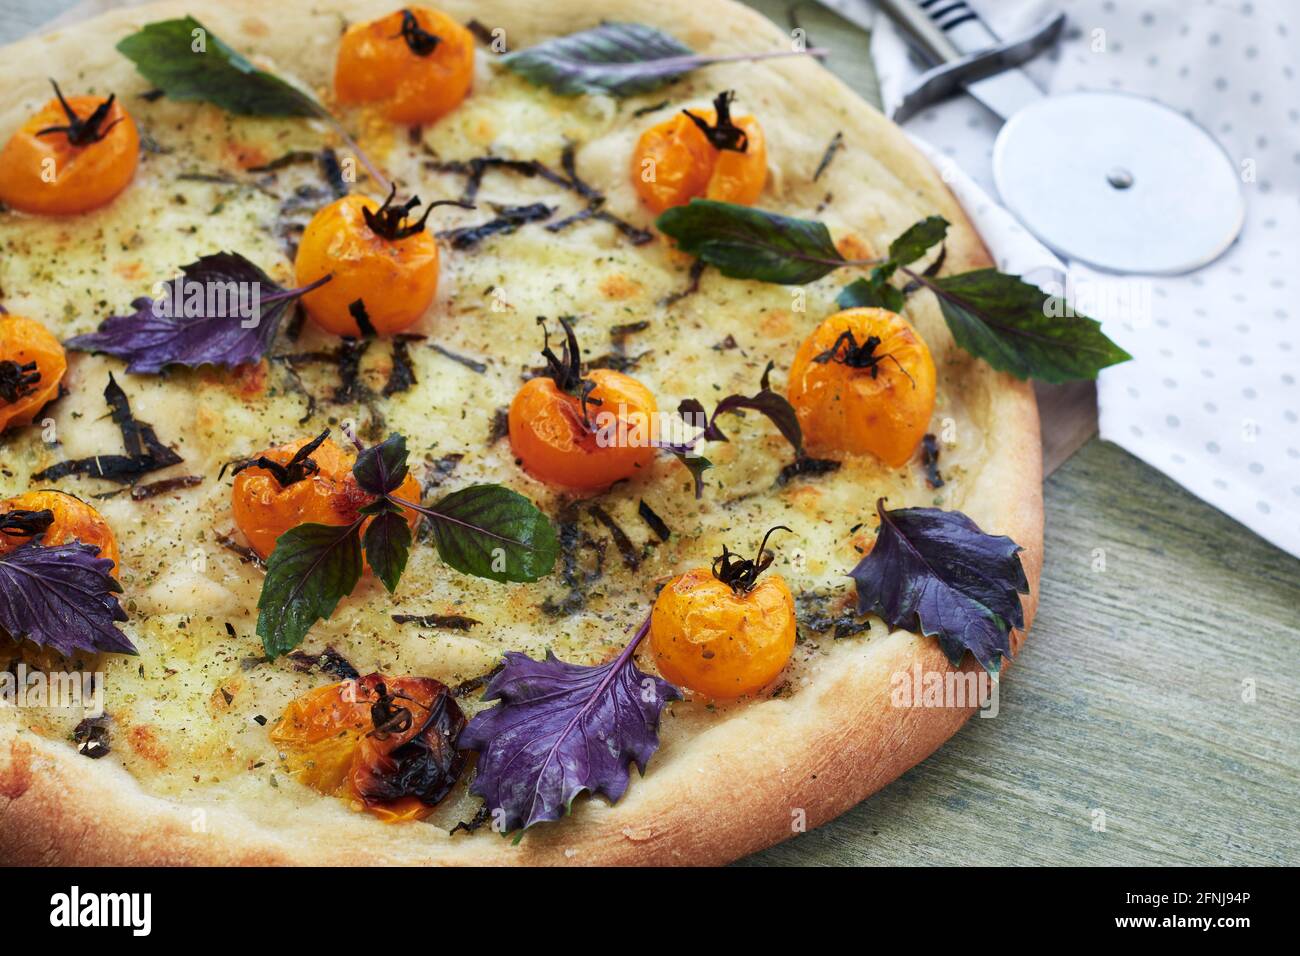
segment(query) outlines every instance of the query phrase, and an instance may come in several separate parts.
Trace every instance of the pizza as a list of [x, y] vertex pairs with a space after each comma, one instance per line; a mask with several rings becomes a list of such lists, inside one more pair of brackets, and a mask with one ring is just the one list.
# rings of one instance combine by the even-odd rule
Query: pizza
[[831, 819], [930, 754], [968, 719], [976, 704], [900, 705], [899, 680], [996, 675], [1030, 627], [1042, 558], [1041, 453], [1031, 379], [1085, 378], [1122, 357], [1087, 318], [1060, 319], [1033, 287], [994, 271], [980, 239], [938, 175], [901, 134], [766, 19], [728, 0], [527, 4], [504, 0], [396, 8], [384, 2], [200, 2], [132, 7], [6, 48], [0, 125], [0, 611], [0, 853], [12, 862], [82, 864], [704, 864], [728, 861]]

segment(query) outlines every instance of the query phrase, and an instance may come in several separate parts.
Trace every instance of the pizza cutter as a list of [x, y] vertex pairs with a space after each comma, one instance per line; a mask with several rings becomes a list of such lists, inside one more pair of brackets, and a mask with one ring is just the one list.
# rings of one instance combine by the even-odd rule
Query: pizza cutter
[[[1181, 274], [1204, 266], [1222, 254], [1236, 238], [1244, 222], [1244, 200], [1236, 171], [1227, 153], [1205, 130], [1184, 115], [1150, 98], [1109, 91], [1090, 91], [1046, 96], [1019, 66], [1054, 41], [1065, 20], [1061, 13], [1019, 37], [999, 41], [964, 0], [876, 0], [876, 6], [894, 21], [923, 56], [936, 65], [919, 79], [893, 116], [897, 122], [960, 88], [1004, 120], [993, 150], [993, 174], [1003, 204], [1041, 241], [1065, 258], [1116, 273]], [[820, 0], [851, 22], [870, 29], [875, 11], [867, 0]]]

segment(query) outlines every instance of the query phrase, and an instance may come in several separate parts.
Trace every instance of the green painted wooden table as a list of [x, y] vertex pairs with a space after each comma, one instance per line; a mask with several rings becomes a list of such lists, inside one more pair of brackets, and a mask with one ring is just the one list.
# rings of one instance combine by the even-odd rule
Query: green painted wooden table
[[935, 755], [829, 825], [749, 858], [751, 864], [1295, 864], [1300, 861], [1300, 745], [1296, 733], [1300, 704], [1300, 561], [1277, 550], [1117, 447], [1093, 439], [1045, 482], [1046, 556], [1039, 613], [1029, 640], [1002, 684], [997, 718], [974, 719]]
[[[1046, 481], [1046, 557], [1039, 614], [1030, 639], [1003, 682], [996, 719], [974, 719], [935, 755], [833, 823], [742, 861], [748, 865], [971, 864], [1300, 864], [1300, 829], [1294, 821], [1300, 797], [1300, 561], [1274, 548], [1126, 453], [1093, 438]], [[865, 37], [810, 3], [800, 3], [794, 15], [815, 43], [832, 49], [831, 68], [871, 100], [875, 91]], [[0, 42], [18, 38], [74, 4], [68, 0], [0, 0]], [[787, 23], [788, 0], [751, 0], [778, 23]]]

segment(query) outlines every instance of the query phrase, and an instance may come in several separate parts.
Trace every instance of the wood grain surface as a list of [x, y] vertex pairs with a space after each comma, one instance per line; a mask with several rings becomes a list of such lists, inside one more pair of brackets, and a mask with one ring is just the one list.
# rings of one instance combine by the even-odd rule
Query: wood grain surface
[[[1300, 864], [1300, 832], [1294, 817], [1300, 798], [1300, 561], [1280, 552], [1123, 451], [1096, 440], [1095, 390], [1090, 383], [1038, 390], [1044, 423], [1044, 456], [1049, 471], [1064, 463], [1046, 482], [1047, 531], [1041, 607], [1032, 638], [1003, 680], [996, 719], [974, 719], [937, 754], [835, 822], [743, 861], [744, 865], [969, 864]], [[865, 35], [810, 2], [750, 0], [779, 23], [788, 24], [789, 7], [814, 44], [832, 48], [830, 67], [868, 99], [877, 101]], [[0, 0], [0, 43], [16, 39], [77, 6], [70, 0]], [[90, 0], [83, 8], [114, 5], [115, 0]]]
[[935, 755], [834, 822], [744, 861], [754, 865], [952, 864], [1025, 865], [1297, 864], [1300, 860], [1300, 831], [1295, 821], [1300, 792], [1300, 746], [1296, 731], [1300, 707], [1300, 564], [1112, 444], [1093, 440], [1046, 481], [1046, 558], [1039, 615], [1025, 650], [1003, 678], [996, 719], [973, 719]]

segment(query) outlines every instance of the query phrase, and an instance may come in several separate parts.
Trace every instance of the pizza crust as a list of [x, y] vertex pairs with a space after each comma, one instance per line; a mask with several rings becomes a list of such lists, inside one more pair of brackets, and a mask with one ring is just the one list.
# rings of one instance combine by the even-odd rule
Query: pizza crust
[[[615, 807], [597, 799], [579, 801], [571, 818], [531, 830], [518, 846], [488, 831], [450, 837], [431, 827], [385, 826], [329, 797], [270, 828], [252, 822], [236, 805], [195, 808], [147, 794], [125, 770], [106, 761], [88, 761], [69, 746], [0, 721], [0, 857], [13, 864], [258, 865], [305, 864], [714, 864], [726, 862], [792, 836], [800, 819], [809, 829], [830, 820], [928, 756], [963, 724], [973, 710], [890, 706], [890, 675], [900, 671], [949, 669], [935, 640], [899, 631], [871, 641], [840, 641], [832, 648], [834, 678], [785, 697], [748, 704], [656, 759]], [[111, 56], [116, 39], [150, 21], [193, 13], [239, 49], [252, 37], [284, 70], [328, 76], [316, 57], [333, 57], [333, 33], [324, 52], [301, 39], [344, 15], [351, 21], [390, 12], [392, 3], [282, 0], [272, 27], [260, 2], [169, 2], [121, 11], [9, 47], [0, 74], [11, 94], [0, 111], [0, 133], [7, 135], [34, 100], [43, 100], [45, 76], [83, 74]], [[766, 107], [799, 116], [813, 103], [844, 127], [845, 147], [835, 164], [880, 163], [927, 209], [950, 220], [945, 274], [992, 264], [971, 224], [931, 166], [899, 130], [822, 67], [802, 57], [752, 65], [752, 85], [762, 84]], [[986, 532], [1006, 534], [1019, 542], [1031, 592], [1024, 600], [1026, 627], [1035, 613], [1042, 560], [1041, 447], [1033, 389], [972, 359], [966, 371], [980, 406], [986, 448], [996, 449], [969, 480], [965, 509]], [[729, 0], [604, 0], [597, 12], [584, 0], [554, 0], [546, 5], [454, 0], [439, 5], [458, 19], [507, 24], [512, 47], [612, 20], [638, 20], [666, 29], [700, 52], [731, 53], [773, 47], [785, 37], [766, 18]]]

